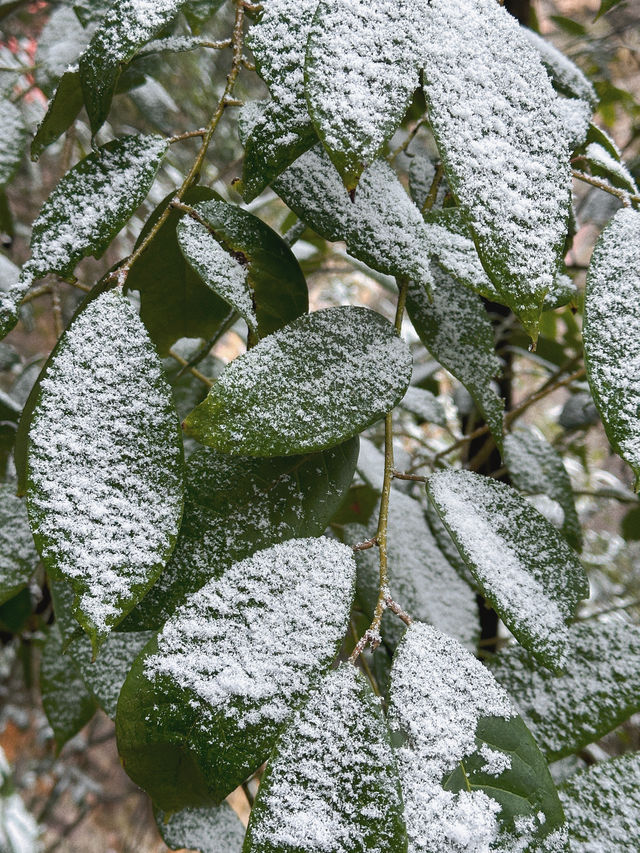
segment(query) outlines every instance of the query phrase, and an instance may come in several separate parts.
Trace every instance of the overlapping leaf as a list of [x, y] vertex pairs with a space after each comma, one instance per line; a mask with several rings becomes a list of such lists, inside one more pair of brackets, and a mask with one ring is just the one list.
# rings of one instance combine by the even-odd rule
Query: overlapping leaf
[[594, 111], [598, 101], [598, 96], [592, 83], [575, 63], [549, 41], [532, 30], [525, 28], [521, 28], [520, 32], [536, 50], [556, 89], [567, 97], [580, 99], [588, 103]]
[[227, 803], [225, 802], [218, 806], [184, 809], [167, 816], [161, 811], [155, 811], [156, 823], [160, 834], [169, 848], [174, 849], [187, 848], [197, 850], [201, 853], [241, 853], [245, 834], [244, 827], [236, 813]]
[[0, 99], [0, 126], [2, 130], [0, 137], [0, 189], [4, 188], [11, 180], [18, 167], [25, 149], [27, 137], [27, 130], [20, 109], [8, 99]]
[[10, 599], [26, 585], [36, 569], [39, 559], [33, 540], [24, 503], [15, 493], [15, 485], [11, 483], [0, 483], [0, 604]]

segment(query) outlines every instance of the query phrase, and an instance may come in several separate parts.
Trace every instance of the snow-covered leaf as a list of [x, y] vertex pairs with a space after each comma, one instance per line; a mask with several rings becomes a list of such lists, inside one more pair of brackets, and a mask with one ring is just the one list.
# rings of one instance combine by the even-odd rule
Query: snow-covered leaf
[[302, 317], [259, 342], [253, 349], [237, 358], [228, 366], [207, 397], [186, 419], [185, 428], [192, 437], [223, 452], [256, 456], [283, 456], [321, 450], [335, 445], [358, 433], [381, 418], [402, 399], [410, 380], [412, 361], [409, 349], [387, 320], [375, 312], [364, 308], [347, 306], [318, 311]]
[[587, 745], [598, 740], [640, 709], [640, 628], [626, 622], [592, 622], [577, 623], [569, 629], [568, 656], [564, 674], [556, 675], [543, 668], [522, 648], [514, 647], [503, 651], [492, 660], [491, 668], [496, 678], [512, 696], [547, 759], [553, 761], [578, 751]]
[[227, 803], [224, 802], [217, 806], [184, 809], [167, 816], [160, 809], [155, 812], [156, 823], [159, 832], [168, 847], [174, 850], [186, 848], [204, 853], [241, 853], [245, 834], [245, 829], [238, 816]]
[[425, 12], [423, 22], [423, 82], [430, 118], [450, 186], [470, 225], [483, 264], [501, 295], [501, 300], [519, 316], [528, 331], [535, 339], [545, 293], [549, 291], [561, 264], [570, 208], [571, 185], [569, 154], [564, 125], [556, 109], [557, 98], [537, 53], [520, 30], [515, 18], [493, 0], [432, 0]]
[[587, 577], [575, 554], [555, 528], [514, 489], [496, 480], [467, 471], [440, 471], [428, 479], [427, 490], [432, 502], [485, 596], [517, 639], [546, 666], [560, 668], [567, 662], [569, 653], [569, 634], [567, 623], [572, 618], [579, 600], [590, 594]]
[[597, 107], [598, 97], [593, 85], [577, 65], [549, 41], [532, 30], [523, 27], [520, 31], [523, 35], [536, 50], [556, 89], [567, 97], [580, 99], [588, 103], [593, 110]]
[[562, 508], [564, 515], [561, 527], [564, 536], [573, 547], [580, 550], [582, 543], [582, 531], [576, 508], [570, 479], [560, 456], [552, 445], [529, 430], [517, 429], [506, 436], [504, 442], [505, 460], [514, 486], [524, 493], [531, 495], [544, 495], [557, 502]]
[[119, 292], [109, 291], [90, 301], [64, 334], [42, 380], [29, 434], [27, 507], [36, 544], [52, 577], [70, 583], [76, 595], [74, 614], [89, 635], [95, 652], [111, 630], [155, 582], [173, 549], [182, 512], [182, 448], [174, 404], [158, 358], [133, 307]]
[[8, 99], [0, 99], [0, 126], [2, 130], [0, 137], [0, 189], [4, 188], [11, 180], [18, 167], [25, 149], [27, 138], [27, 130], [20, 109]]
[[589, 142], [586, 147], [584, 156], [582, 160], [586, 161], [590, 171], [594, 176], [605, 178], [613, 186], [633, 194], [638, 194], [638, 187], [629, 169], [617, 158], [612, 155], [610, 151], [598, 142]]
[[307, 44], [305, 71], [305, 89], [310, 113], [320, 137], [348, 190], [354, 190], [364, 168], [372, 162], [400, 123], [418, 85], [420, 32], [418, 27], [422, 4], [413, 0], [396, 0], [374, 4], [363, 0], [319, 0]]
[[630, 752], [602, 762], [578, 772], [565, 781], [559, 791], [566, 817], [571, 843], [571, 853], [633, 853], [640, 849], [640, 752]]
[[278, 740], [261, 782], [247, 831], [244, 853], [280, 853], [285, 849], [297, 853], [359, 853], [363, 851], [384, 851], [388, 853], [406, 853], [407, 847], [401, 791], [388, 729], [380, 705], [363, 675], [349, 663], [344, 663], [321, 680]]
[[351, 549], [332, 539], [293, 539], [261, 551], [232, 566], [187, 599], [135, 663], [120, 694], [116, 722], [119, 751], [128, 775], [150, 793], [159, 807], [169, 811], [220, 801], [264, 762], [289, 715], [303, 700], [314, 678], [330, 667], [346, 629], [353, 595], [355, 568]]
[[16, 496], [14, 483], [0, 483], [0, 604], [10, 599], [26, 585], [36, 569], [39, 559], [29, 525], [24, 501]]
[[107, 117], [120, 75], [125, 64], [131, 60], [142, 46], [156, 36], [176, 15], [185, 0], [115, 0], [108, 9], [79, 60], [80, 77], [84, 100], [93, 134], [97, 133]]
[[401, 407], [417, 416], [420, 421], [431, 423], [442, 426], [446, 425], [446, 416], [442, 404], [434, 394], [429, 391], [418, 387], [410, 386], [400, 403]]
[[358, 451], [358, 439], [354, 439], [316, 454], [268, 459], [228, 456], [206, 447], [191, 454], [186, 467], [186, 488], [184, 517], [174, 552], [167, 566], [154, 586], [122, 625], [122, 629], [160, 628], [187, 596], [224, 571], [230, 565], [249, 556], [256, 551], [288, 539], [321, 535], [343, 500], [353, 477]]
[[431, 354], [454, 376], [463, 384], [472, 396], [490, 429], [498, 447], [502, 451], [503, 420], [504, 402], [493, 389], [492, 384], [501, 371], [501, 364], [494, 350], [494, 333], [489, 319], [480, 297], [442, 271], [435, 264], [431, 270], [434, 284], [431, 300], [425, 289], [417, 283], [410, 282], [407, 300], [407, 311], [416, 331]]
[[53, 731], [58, 751], [90, 720], [97, 708], [95, 699], [85, 685], [72, 657], [64, 651], [63, 640], [56, 624], [50, 629], [45, 642], [41, 661], [40, 678], [40, 687], [44, 710]]
[[589, 131], [592, 108], [586, 101], [575, 98], [564, 98], [560, 97], [557, 102], [556, 106], [565, 128], [565, 133], [570, 152], [573, 152], [585, 143]]
[[457, 850], [479, 853], [490, 850], [510, 851], [523, 850], [531, 840], [549, 835], [563, 824], [563, 812], [545, 762], [532, 737], [504, 691], [481, 662], [451, 638], [418, 621], [410, 626], [396, 653], [392, 667], [389, 716], [392, 730], [396, 732], [396, 756], [402, 785], [409, 849], [413, 853], [446, 853]]
[[220, 201], [208, 201], [194, 206], [200, 222], [188, 215], [182, 218], [177, 229], [178, 242], [185, 257], [207, 285], [234, 308], [258, 337], [265, 337], [308, 311], [308, 298], [307, 285], [297, 260], [283, 239], [257, 217], [239, 207]]
[[20, 795], [15, 791], [11, 776], [11, 770], [4, 751], [0, 746], [0, 849], [5, 853], [40, 853], [41, 847], [39, 841], [40, 830], [35, 820], [27, 810]]
[[600, 237], [594, 250], [587, 278], [583, 329], [585, 361], [590, 388], [611, 445], [631, 467], [636, 477], [636, 489], [640, 488], [640, 357], [637, 344], [640, 333], [640, 212], [629, 208], [622, 208], [615, 216]]
[[48, 97], [52, 95], [60, 79], [70, 67], [77, 63], [78, 58], [88, 43], [92, 32], [83, 27], [73, 9], [68, 6], [61, 6], [53, 9], [38, 39], [35, 61], [35, 75], [38, 85]]

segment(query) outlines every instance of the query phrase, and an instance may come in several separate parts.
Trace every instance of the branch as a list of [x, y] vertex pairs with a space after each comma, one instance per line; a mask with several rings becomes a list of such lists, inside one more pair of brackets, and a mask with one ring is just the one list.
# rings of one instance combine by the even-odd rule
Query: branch
[[610, 183], [606, 181], [577, 170], [572, 170], [572, 176], [578, 180], [586, 183], [604, 191], [616, 197], [627, 207], [631, 207], [631, 202], [640, 203], [640, 196], [632, 194], [624, 190], [613, 187]]

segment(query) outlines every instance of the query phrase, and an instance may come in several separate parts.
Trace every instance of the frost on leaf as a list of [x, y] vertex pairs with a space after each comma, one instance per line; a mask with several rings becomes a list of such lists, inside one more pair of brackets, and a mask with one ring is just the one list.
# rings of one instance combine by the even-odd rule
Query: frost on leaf
[[401, 780], [410, 853], [448, 853], [460, 850], [469, 853], [487, 853], [491, 850], [524, 850], [529, 841], [550, 834], [564, 819], [546, 764], [505, 692], [482, 663], [451, 638], [418, 621], [410, 626], [396, 653], [391, 674], [389, 719], [395, 735], [397, 765]]
[[423, 55], [424, 88], [431, 122], [450, 186], [472, 229], [483, 265], [507, 304], [518, 315], [531, 335], [535, 337], [543, 301], [559, 269], [569, 216], [571, 185], [568, 148], [563, 122], [556, 108], [557, 98], [535, 49], [527, 42], [514, 18], [492, 0], [432, 0], [425, 12]]
[[532, 30], [522, 27], [520, 32], [539, 54], [540, 58], [556, 89], [561, 93], [569, 98], [580, 99], [585, 102], [594, 110], [598, 102], [598, 97], [593, 85], [577, 65], [549, 41]]
[[197, 850], [201, 853], [241, 853], [245, 834], [245, 829], [238, 816], [227, 803], [223, 802], [220, 806], [188, 808], [166, 816], [161, 810], [155, 814], [158, 831], [169, 848], [173, 850], [185, 848]]
[[472, 396], [489, 427], [498, 447], [502, 450], [503, 419], [504, 403], [493, 389], [492, 384], [501, 371], [501, 363], [495, 353], [493, 328], [481, 300], [478, 296], [433, 265], [432, 274], [434, 284], [431, 300], [423, 287], [414, 282], [410, 282], [407, 300], [408, 313], [419, 336], [431, 354], [454, 376], [463, 384]]
[[569, 653], [569, 633], [567, 623], [572, 618], [579, 600], [590, 593], [584, 570], [571, 549], [552, 525], [512, 488], [495, 480], [466, 471], [442, 471], [431, 475], [426, 491], [485, 596], [491, 603], [514, 636], [546, 666], [560, 668], [567, 662]]
[[248, 853], [361, 853], [368, 850], [401, 853], [407, 850], [401, 791], [388, 729], [379, 704], [364, 677], [352, 665], [345, 663], [322, 679], [281, 736], [268, 763], [251, 816], [244, 850]]
[[0, 126], [2, 130], [0, 137], [0, 189], [4, 188], [11, 179], [17, 169], [23, 154], [27, 138], [27, 131], [20, 109], [8, 99], [0, 99]]
[[185, 427], [192, 437], [223, 452], [267, 457], [297, 454], [331, 447], [358, 433], [381, 418], [402, 399], [410, 380], [412, 361], [408, 347], [385, 318], [371, 310], [348, 306], [323, 310], [304, 316], [262, 340], [252, 349], [231, 362], [204, 401], [186, 418]]
[[129, 775], [149, 792], [160, 807], [171, 811], [185, 806], [219, 802], [265, 760], [283, 725], [305, 696], [314, 678], [330, 667], [348, 624], [356, 572], [351, 549], [331, 539], [296, 539], [267, 548], [236, 564], [189, 597], [167, 622], [156, 640], [136, 663], [120, 695], [117, 719], [118, 746]]
[[632, 194], [638, 194], [639, 190], [631, 173], [624, 164], [600, 143], [595, 141], [589, 143], [586, 147], [584, 158], [589, 166], [590, 171], [593, 175], [605, 178], [611, 185]]
[[640, 488], [640, 353], [637, 342], [640, 337], [640, 212], [625, 207], [617, 213], [596, 244], [590, 264], [586, 286], [583, 333], [585, 361], [590, 388], [611, 445], [632, 468], [636, 479], [636, 489]]
[[36, 544], [52, 577], [70, 583], [75, 593], [74, 614], [91, 638], [94, 650], [157, 579], [174, 546], [182, 511], [182, 451], [175, 407], [159, 360], [133, 307], [118, 292], [108, 291], [87, 304], [64, 335], [43, 377], [29, 435], [27, 506]]
[[27, 585], [37, 566], [39, 560], [29, 525], [24, 501], [15, 495], [15, 485], [11, 483], [0, 483], [0, 605], [10, 599]]
[[307, 46], [305, 73], [306, 94], [311, 115], [319, 135], [349, 191], [355, 189], [363, 169], [376, 158], [384, 144], [400, 123], [418, 85], [421, 6], [413, 0], [387, 0], [373, 4], [364, 0], [319, 0]]
[[559, 792], [567, 820], [572, 853], [635, 853], [640, 847], [640, 752], [630, 752], [587, 768], [569, 777], [563, 784]]
[[502, 652], [492, 661], [491, 668], [496, 678], [512, 696], [547, 760], [553, 761], [578, 751], [587, 745], [598, 740], [640, 709], [640, 628], [625, 622], [583, 622], [569, 628], [568, 656], [564, 674], [556, 675], [541, 667], [523, 648], [514, 647]]

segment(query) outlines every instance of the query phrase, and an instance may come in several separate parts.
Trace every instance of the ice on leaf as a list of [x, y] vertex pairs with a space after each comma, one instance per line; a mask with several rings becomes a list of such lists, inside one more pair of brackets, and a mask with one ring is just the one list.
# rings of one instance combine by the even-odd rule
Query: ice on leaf
[[182, 449], [174, 404], [160, 362], [133, 307], [120, 293], [109, 290], [88, 303], [66, 331], [43, 376], [29, 435], [27, 504], [35, 542], [52, 577], [70, 583], [76, 595], [74, 613], [97, 649], [116, 623], [138, 602], [160, 574], [172, 550], [182, 514]]
[[15, 494], [15, 485], [11, 483], [0, 483], [0, 605], [10, 599], [26, 585], [35, 571], [39, 559], [29, 525], [24, 501]]

